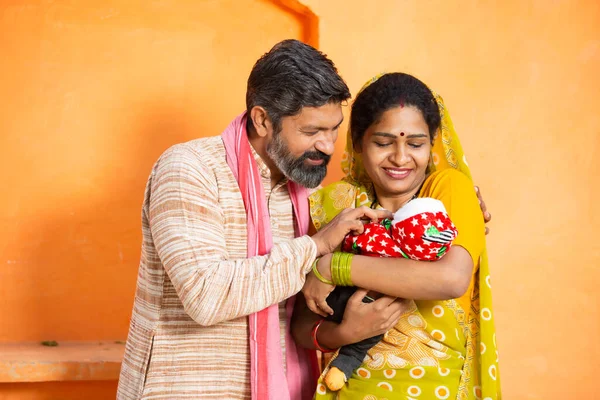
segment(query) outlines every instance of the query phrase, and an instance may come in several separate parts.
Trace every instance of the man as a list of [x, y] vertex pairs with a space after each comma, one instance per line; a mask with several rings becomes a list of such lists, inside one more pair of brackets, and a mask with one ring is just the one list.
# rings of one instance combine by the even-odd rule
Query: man
[[147, 184], [143, 209], [143, 242], [136, 294], [117, 395], [118, 399], [243, 398], [307, 398], [314, 392], [305, 355], [296, 349], [288, 334], [285, 300], [300, 291], [316, 257], [331, 252], [348, 232], [362, 230], [361, 218], [384, 217], [380, 211], [357, 209], [343, 215], [311, 238], [306, 235], [308, 220], [306, 189], [318, 186], [325, 176], [343, 116], [340, 104], [350, 98], [350, 92], [331, 61], [314, 48], [295, 40], [287, 40], [280, 43], [256, 62], [248, 80], [246, 114], [238, 117], [222, 135], [179, 144], [166, 151], [155, 165]]

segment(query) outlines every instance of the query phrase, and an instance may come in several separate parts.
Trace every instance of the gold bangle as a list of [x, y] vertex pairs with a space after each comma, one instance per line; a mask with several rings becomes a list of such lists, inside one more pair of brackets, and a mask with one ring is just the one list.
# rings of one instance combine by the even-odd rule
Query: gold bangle
[[330, 280], [328, 280], [318, 271], [317, 264], [320, 259], [320, 257], [319, 257], [317, 258], [316, 258], [312, 265], [312, 271], [319, 281], [320, 281], [326, 284], [333, 285], [335, 284]]

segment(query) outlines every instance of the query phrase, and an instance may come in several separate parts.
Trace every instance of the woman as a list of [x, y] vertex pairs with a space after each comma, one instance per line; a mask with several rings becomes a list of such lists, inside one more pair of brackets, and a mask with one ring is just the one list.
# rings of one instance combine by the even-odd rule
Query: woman
[[[394, 212], [415, 197], [433, 197], [443, 202], [459, 233], [445, 257], [434, 263], [397, 258], [373, 258], [356, 255], [340, 265], [340, 256], [326, 255], [315, 263], [316, 272], [309, 275], [303, 291], [307, 303], [299, 302], [292, 328], [295, 339], [302, 345], [326, 351], [367, 338], [348, 327], [340, 334], [344, 321], [337, 327], [320, 319], [332, 311], [324, 300], [335, 287], [324, 282], [334, 279], [334, 284], [345, 283], [407, 300], [407, 309], [398, 322], [369, 353], [362, 365], [339, 392], [330, 392], [320, 379], [315, 398], [366, 399], [394, 398], [459, 399], [501, 399], [491, 304], [491, 295], [485, 243], [484, 223], [462, 151], [443, 101], [417, 79], [407, 74], [392, 73], [375, 78], [362, 89], [353, 105], [344, 165], [346, 178], [311, 195], [311, 212], [315, 228], [319, 230], [344, 208], [365, 205]], [[352, 310], [358, 309], [357, 296], [364, 296], [365, 290], [358, 292], [350, 301]], [[382, 314], [387, 308], [381, 304]]]

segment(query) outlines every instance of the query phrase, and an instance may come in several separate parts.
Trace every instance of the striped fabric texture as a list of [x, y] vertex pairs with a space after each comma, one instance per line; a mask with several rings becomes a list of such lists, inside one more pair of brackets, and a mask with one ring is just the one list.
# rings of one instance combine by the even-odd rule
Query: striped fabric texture
[[268, 255], [247, 258], [247, 237], [246, 214], [237, 183], [226, 161], [222, 138], [218, 136], [200, 139], [174, 146], [165, 152], [154, 166], [146, 187], [142, 212], [143, 243], [133, 310], [116, 399], [250, 399], [250, 360], [248, 336], [248, 315], [274, 304], [280, 304], [281, 343], [284, 347], [285, 319], [285, 300], [300, 291], [316, 254], [316, 245], [307, 235], [294, 239], [293, 210], [285, 180], [271, 188], [270, 170], [255, 152], [265, 192], [273, 237], [273, 247]]

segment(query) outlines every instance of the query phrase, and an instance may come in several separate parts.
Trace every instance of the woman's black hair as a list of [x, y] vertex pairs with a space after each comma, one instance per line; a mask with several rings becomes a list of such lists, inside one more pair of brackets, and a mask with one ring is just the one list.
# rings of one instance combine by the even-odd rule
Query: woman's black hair
[[400, 106], [413, 106], [421, 112], [428, 127], [431, 141], [433, 143], [434, 136], [440, 125], [440, 115], [439, 108], [433, 94], [425, 84], [418, 79], [408, 74], [402, 73], [389, 73], [382, 76], [361, 92], [356, 98], [352, 106], [350, 122], [351, 133], [354, 146], [360, 146], [366, 130], [380, 119], [383, 113], [388, 110]]

